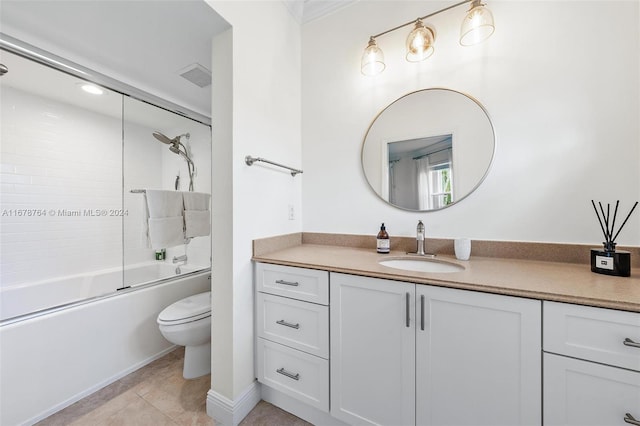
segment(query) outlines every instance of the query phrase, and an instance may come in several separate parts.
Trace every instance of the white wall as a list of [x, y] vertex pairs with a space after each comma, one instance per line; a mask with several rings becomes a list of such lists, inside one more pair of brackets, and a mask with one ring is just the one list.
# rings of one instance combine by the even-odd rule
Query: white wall
[[[301, 184], [306, 173], [293, 177], [286, 171], [261, 164], [247, 166], [243, 160], [246, 155], [258, 156], [298, 168], [301, 162], [301, 147], [300, 28], [281, 1], [253, 1], [233, 2], [208, 0], [210, 4], [233, 28], [213, 40], [213, 150], [213, 276], [212, 281], [214, 322], [212, 332], [212, 390], [222, 397], [233, 401], [253, 383], [253, 271], [251, 259], [253, 239], [301, 231]], [[294, 206], [295, 220], [288, 220], [288, 205]]]
[[[466, 7], [460, 7], [427, 20], [437, 28], [435, 54], [424, 63], [409, 63], [404, 60], [404, 43], [410, 27], [378, 38], [378, 43], [385, 55], [387, 67], [381, 75], [373, 78], [360, 75], [360, 58], [370, 36], [450, 4], [443, 2], [421, 1], [362, 1], [341, 11], [303, 26], [303, 55], [302, 76], [303, 98], [303, 202], [305, 231], [374, 235], [383, 220], [391, 235], [413, 236], [418, 219], [424, 220], [428, 237], [469, 237], [479, 239], [585, 243], [599, 244], [603, 237], [589, 200], [593, 199], [613, 203], [620, 198], [622, 212], [627, 213], [640, 195], [640, 69], [640, 14], [638, 1], [493, 1], [487, 2], [495, 17], [496, 33], [480, 46], [462, 48], [458, 43], [459, 26]], [[433, 213], [410, 213], [387, 206], [370, 190], [360, 168], [360, 149], [366, 130], [377, 113], [395, 99], [411, 91], [430, 87], [445, 87], [467, 93], [480, 101], [487, 109], [497, 132], [497, 152], [488, 177], [478, 190], [458, 205]], [[622, 244], [640, 245], [640, 212], [636, 211], [617, 241]]]

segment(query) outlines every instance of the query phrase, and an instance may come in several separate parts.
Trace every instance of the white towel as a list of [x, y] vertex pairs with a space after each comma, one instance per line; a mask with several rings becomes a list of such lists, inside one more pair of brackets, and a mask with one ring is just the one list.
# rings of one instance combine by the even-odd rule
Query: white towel
[[184, 243], [184, 238], [183, 197], [181, 192], [165, 190], [154, 190], [146, 189], [145, 196], [147, 211], [147, 236], [149, 246], [154, 249], [160, 249], [180, 245]]
[[202, 211], [209, 210], [210, 194], [206, 193], [192, 192], [183, 192], [184, 206], [184, 210], [191, 210]]
[[146, 198], [149, 216], [151, 218], [160, 218], [181, 216], [184, 208], [183, 199], [183, 195], [180, 191], [158, 190], [152, 190], [146, 189]]
[[176, 217], [153, 218], [149, 218], [148, 222], [149, 228], [149, 232], [148, 232], [151, 248], [155, 249], [159, 249], [176, 246], [183, 244], [185, 236], [184, 231], [184, 220], [183, 216], [174, 216]]
[[210, 233], [210, 211], [184, 210], [185, 228], [185, 237], [189, 238], [201, 236], [208, 236]]

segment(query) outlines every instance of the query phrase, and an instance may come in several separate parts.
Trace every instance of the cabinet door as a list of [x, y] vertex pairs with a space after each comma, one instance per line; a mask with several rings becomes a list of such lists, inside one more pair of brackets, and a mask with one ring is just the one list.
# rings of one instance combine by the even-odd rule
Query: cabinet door
[[415, 424], [415, 339], [414, 316], [415, 285], [378, 279], [331, 273], [330, 277], [331, 353], [330, 361], [331, 379], [331, 415], [350, 424], [410, 425]]
[[416, 291], [416, 328], [417, 410], [416, 419], [418, 425], [540, 425], [541, 418], [541, 302], [528, 299], [451, 289], [418, 285]]
[[557, 355], [544, 353], [544, 426], [559, 425], [592, 426], [627, 425], [624, 420], [627, 413], [637, 420], [640, 420], [640, 373], [628, 370]]

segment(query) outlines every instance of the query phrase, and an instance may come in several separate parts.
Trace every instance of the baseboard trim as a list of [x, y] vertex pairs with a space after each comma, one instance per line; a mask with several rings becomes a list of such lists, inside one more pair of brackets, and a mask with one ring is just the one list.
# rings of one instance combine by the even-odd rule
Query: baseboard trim
[[243, 391], [237, 399], [231, 400], [224, 396], [210, 389], [207, 394], [206, 409], [207, 415], [215, 420], [217, 426], [237, 426], [258, 403], [261, 399], [260, 384], [255, 381]]

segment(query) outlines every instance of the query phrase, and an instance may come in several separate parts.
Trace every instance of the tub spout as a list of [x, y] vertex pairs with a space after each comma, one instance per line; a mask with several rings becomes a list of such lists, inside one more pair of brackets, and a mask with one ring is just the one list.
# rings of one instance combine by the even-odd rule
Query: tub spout
[[174, 264], [180, 262], [187, 262], [187, 254], [179, 256], [174, 256], [172, 261]]

